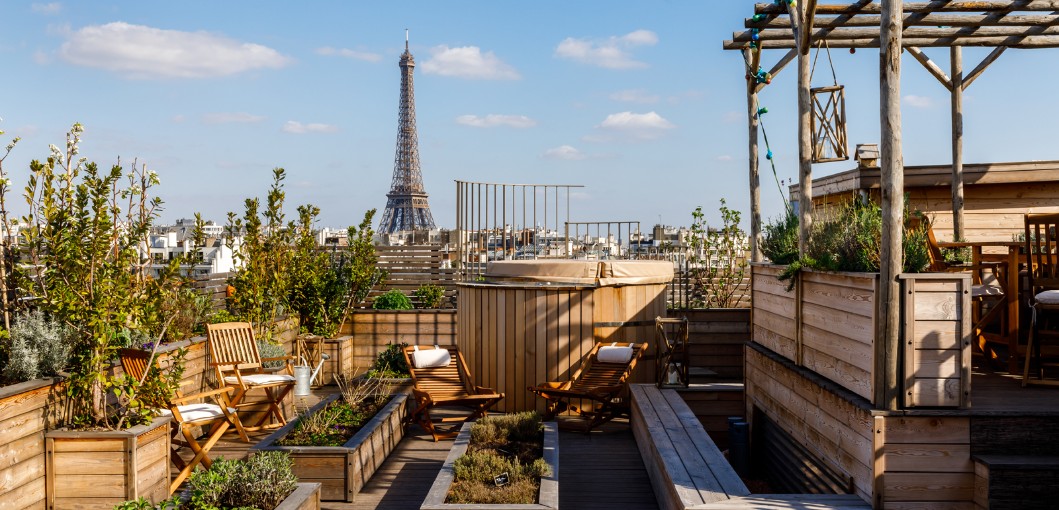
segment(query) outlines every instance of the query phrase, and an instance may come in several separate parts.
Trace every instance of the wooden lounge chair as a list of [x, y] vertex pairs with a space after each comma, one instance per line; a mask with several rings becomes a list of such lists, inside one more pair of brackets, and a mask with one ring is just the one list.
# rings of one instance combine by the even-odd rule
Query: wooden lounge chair
[[[550, 420], [568, 409], [578, 414], [583, 419], [574, 421], [566, 420], [560, 422], [560, 428], [588, 432], [620, 415], [626, 414], [628, 409], [627, 401], [623, 397], [626, 392], [626, 382], [647, 347], [646, 343], [598, 342], [585, 357], [583, 364], [568, 381], [543, 383], [527, 389], [547, 401], [545, 420]], [[613, 359], [611, 348], [626, 349], [627, 359]], [[601, 349], [605, 352], [602, 361], [600, 355]]]
[[[168, 399], [161, 414], [171, 416], [174, 436], [173, 445], [190, 447], [195, 456], [189, 461], [185, 462], [176, 449], [170, 450], [170, 459], [180, 470], [177, 476], [170, 481], [169, 494], [173, 494], [198, 464], [208, 469], [212, 463], [208, 453], [230, 426], [234, 426], [243, 440], [249, 442], [248, 438], [243, 430], [235, 409], [231, 404], [228, 395], [235, 390], [229, 386], [220, 389], [183, 396], [179, 391]], [[142, 382], [151, 365], [161, 368], [167, 359], [164, 355], [157, 356], [152, 361], [151, 352], [135, 349], [124, 349], [119, 353], [123, 369], [126, 374]], [[197, 430], [200, 426], [205, 433], [205, 440], [201, 443], [197, 438]], [[182, 442], [176, 436], [177, 430], [184, 437]]]
[[[246, 432], [265, 428], [265, 422], [271, 417], [277, 422], [271, 426], [281, 426], [287, 423], [282, 408], [282, 401], [293, 388], [295, 383], [291, 362], [293, 356], [270, 358], [261, 358], [258, 349], [251, 324], [243, 321], [207, 325], [207, 340], [211, 364], [215, 368], [218, 382], [235, 388], [232, 405], [241, 410], [252, 407], [259, 408], [263, 405], [267, 405], [267, 409], [256, 422], [249, 426], [243, 427]], [[275, 372], [264, 371], [263, 362], [286, 360], [282, 369]], [[262, 389], [265, 395], [259, 400], [246, 400], [248, 391]]]
[[[489, 408], [504, 398], [504, 394], [491, 389], [474, 385], [473, 381], [463, 357], [456, 347], [424, 346], [406, 346], [403, 350], [413, 382], [413, 394], [417, 405], [409, 418], [431, 433], [435, 441], [456, 436], [461, 423], [486, 415]], [[467, 408], [471, 412], [467, 415], [436, 417], [431, 414], [434, 409], [443, 407]], [[455, 423], [453, 430], [439, 431], [436, 424]]]

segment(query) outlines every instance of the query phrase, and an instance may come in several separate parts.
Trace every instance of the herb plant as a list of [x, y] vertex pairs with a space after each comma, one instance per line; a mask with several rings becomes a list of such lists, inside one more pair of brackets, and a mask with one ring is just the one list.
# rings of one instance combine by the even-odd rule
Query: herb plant
[[372, 308], [379, 310], [409, 310], [413, 308], [412, 304], [408, 297], [404, 295], [400, 290], [393, 289], [375, 298]]

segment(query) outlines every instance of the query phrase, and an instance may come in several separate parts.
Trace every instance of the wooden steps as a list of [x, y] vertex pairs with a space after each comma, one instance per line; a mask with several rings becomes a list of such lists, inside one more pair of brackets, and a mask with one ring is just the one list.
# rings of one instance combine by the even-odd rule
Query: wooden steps
[[977, 455], [973, 457], [975, 464], [975, 504], [977, 508], [993, 510], [1038, 510], [1051, 509], [1056, 507], [1055, 490], [1059, 485], [1059, 456], [1025, 455]]

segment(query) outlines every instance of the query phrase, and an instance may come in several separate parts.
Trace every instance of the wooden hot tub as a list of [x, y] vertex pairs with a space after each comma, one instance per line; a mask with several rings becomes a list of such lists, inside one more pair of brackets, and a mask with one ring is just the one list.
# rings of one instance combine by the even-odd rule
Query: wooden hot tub
[[457, 315], [457, 342], [478, 385], [506, 393], [506, 398], [494, 408], [498, 411], [544, 410], [543, 402], [526, 391], [526, 387], [542, 382], [568, 380], [596, 341], [649, 342], [649, 348], [634, 372], [634, 382], [654, 381], [654, 318], [666, 315], [665, 286], [673, 277], [672, 263], [664, 261], [613, 261], [533, 260], [490, 262], [483, 282], [459, 284]]

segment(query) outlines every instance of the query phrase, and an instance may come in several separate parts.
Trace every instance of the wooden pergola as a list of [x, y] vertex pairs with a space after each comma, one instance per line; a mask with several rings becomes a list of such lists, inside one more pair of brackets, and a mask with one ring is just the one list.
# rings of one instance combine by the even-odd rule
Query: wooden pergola
[[[812, 108], [810, 92], [810, 48], [824, 40], [830, 48], [880, 48], [880, 136], [881, 206], [883, 214], [879, 300], [880, 306], [876, 331], [878, 369], [887, 374], [888, 385], [877, 389], [877, 402], [893, 410], [897, 404], [897, 358], [899, 335], [899, 300], [897, 277], [902, 268], [903, 168], [900, 99], [901, 51], [907, 51], [951, 92], [952, 138], [952, 191], [954, 236], [963, 237], [962, 93], [1008, 48], [1059, 48], [1059, 0], [968, 1], [964, 0], [941, 0], [906, 3], [902, 0], [860, 1], [840, 4], [824, 4], [811, 0], [793, 3], [789, 0], [779, 0], [775, 3], [756, 3], [753, 17], [745, 20], [745, 29], [723, 44], [725, 50], [742, 50], [749, 67], [747, 93], [749, 136], [749, 176], [751, 200], [752, 260], [761, 261], [760, 242], [761, 233], [757, 95], [769, 83], [756, 77], [764, 49], [788, 49], [768, 73], [775, 76], [794, 60], [798, 60], [799, 246], [804, 250], [812, 224]], [[994, 48], [970, 73], [963, 73], [962, 46]], [[949, 75], [928, 57], [923, 48], [949, 47], [950, 67]]]

